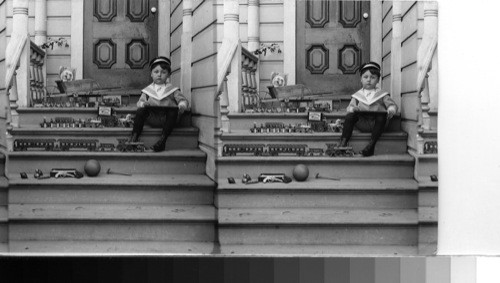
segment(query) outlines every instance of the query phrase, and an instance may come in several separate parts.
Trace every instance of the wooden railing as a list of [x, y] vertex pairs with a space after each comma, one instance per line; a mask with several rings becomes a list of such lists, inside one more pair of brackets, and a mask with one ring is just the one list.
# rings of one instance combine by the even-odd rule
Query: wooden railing
[[259, 101], [258, 94], [258, 87], [257, 83], [256, 72], [258, 68], [258, 57], [257, 57], [245, 48], [241, 48], [242, 50], [242, 71], [241, 69], [242, 77], [242, 87], [243, 105], [242, 110], [252, 109], [258, 106]]
[[31, 105], [42, 102], [46, 95], [45, 88], [45, 80], [43, 74], [43, 67], [45, 60], [45, 52], [39, 47], [35, 43], [31, 42], [30, 47], [30, 79]]
[[6, 50], [6, 71], [5, 84], [7, 88], [6, 94], [8, 97], [9, 102], [7, 106], [7, 134], [6, 132], [7, 146], [8, 150], [12, 150], [12, 137], [11, 132], [14, 127], [19, 127], [19, 116], [17, 112], [18, 106], [17, 102], [18, 100], [17, 79], [16, 75], [22, 55], [28, 41], [28, 35], [17, 35], [13, 34]]
[[417, 88], [420, 100], [419, 107], [418, 127], [417, 146], [417, 152], [421, 154], [424, 153], [424, 146], [425, 140], [422, 136], [425, 132], [431, 130], [431, 119], [429, 114], [430, 110], [431, 99], [437, 99], [438, 95], [438, 88], [436, 84], [431, 85], [429, 84], [430, 76], [437, 76], [437, 54], [438, 38], [437, 31], [438, 23], [437, 24], [438, 15], [437, 2], [425, 2], [424, 7], [424, 32], [422, 41], [418, 51], [418, 65]]

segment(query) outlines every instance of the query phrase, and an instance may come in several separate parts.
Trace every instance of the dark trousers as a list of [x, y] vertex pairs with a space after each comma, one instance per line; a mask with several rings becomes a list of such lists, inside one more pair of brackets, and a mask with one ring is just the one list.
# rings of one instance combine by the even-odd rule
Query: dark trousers
[[341, 138], [349, 141], [352, 135], [353, 130], [355, 125], [360, 121], [360, 130], [365, 131], [371, 131], [371, 139], [374, 143], [379, 139], [383, 132], [384, 131], [387, 119], [387, 113], [378, 113], [370, 114], [355, 112], [346, 114]]
[[138, 137], [142, 132], [144, 125], [146, 122], [153, 127], [162, 127], [162, 138], [168, 137], [171, 133], [176, 123], [177, 119], [178, 112], [174, 110], [168, 109], [158, 109], [146, 107], [137, 108], [135, 119], [134, 118], [133, 134], [137, 134]]

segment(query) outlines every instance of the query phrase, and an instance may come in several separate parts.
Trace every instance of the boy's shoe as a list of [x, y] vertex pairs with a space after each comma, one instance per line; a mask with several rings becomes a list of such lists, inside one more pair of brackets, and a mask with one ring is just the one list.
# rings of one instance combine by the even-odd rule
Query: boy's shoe
[[153, 150], [156, 152], [160, 152], [165, 150], [167, 137], [162, 136], [153, 146]]
[[132, 133], [129, 139], [129, 142], [137, 142], [139, 138], [138, 134], [136, 133]]
[[343, 138], [341, 138], [340, 142], [339, 147], [346, 147], [348, 142], [347, 139]]
[[366, 147], [360, 152], [364, 157], [372, 156], [374, 155], [374, 151], [376, 142], [372, 141], [370, 141]]

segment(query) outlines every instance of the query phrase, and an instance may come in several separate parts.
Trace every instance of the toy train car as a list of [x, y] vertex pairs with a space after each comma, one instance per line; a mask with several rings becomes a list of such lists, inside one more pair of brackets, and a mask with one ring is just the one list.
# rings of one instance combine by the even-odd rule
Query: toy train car
[[222, 155], [225, 156], [234, 156], [239, 153], [244, 154], [258, 156], [263, 155], [264, 151], [264, 144], [226, 144], [225, 146], [224, 144]]
[[56, 146], [56, 139], [16, 139], [13, 143], [13, 150], [16, 151], [41, 150], [50, 151], [53, 150]]
[[78, 150], [96, 151], [97, 150], [98, 140], [96, 139], [59, 139], [58, 142], [59, 142], [59, 146], [61, 151]]
[[[101, 143], [96, 139], [20, 139], [16, 139], [13, 143], [13, 150], [16, 151], [100, 151], [104, 152], [105, 151], [110, 152], [116, 150], [114, 143]], [[143, 142], [139, 142], [134, 144], [125, 144], [120, 147], [120, 151], [146, 151]]]
[[284, 156], [288, 155], [297, 156], [319, 156], [342, 157], [351, 157], [355, 156], [353, 148], [349, 146], [345, 147], [340, 147], [335, 143], [330, 144], [326, 144], [327, 148], [310, 148], [305, 144], [266, 144], [268, 145], [260, 144], [228, 144], [224, 145], [222, 155], [225, 156], [235, 156], [239, 154], [243, 155], [266, 156]]
[[269, 143], [268, 148], [269, 155], [274, 156], [286, 154], [284, 155], [293, 155], [302, 156], [306, 155], [307, 148], [307, 144], [270, 144]]

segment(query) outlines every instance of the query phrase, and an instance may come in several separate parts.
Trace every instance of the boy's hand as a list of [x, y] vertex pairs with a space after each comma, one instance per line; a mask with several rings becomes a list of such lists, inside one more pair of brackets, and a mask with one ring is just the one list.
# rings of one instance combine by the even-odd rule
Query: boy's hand
[[357, 106], [352, 106], [347, 108], [347, 112], [353, 112], [351, 113], [358, 111], [359, 111], [359, 107]]
[[394, 108], [395, 107], [389, 107], [387, 110], [387, 118], [390, 119], [395, 115], [396, 111]]
[[143, 102], [142, 103], [140, 106], [142, 108], [150, 105], [151, 104], [147, 101]]
[[179, 114], [180, 114], [184, 113], [187, 108], [186, 104], [184, 103], [180, 103], [178, 106], [179, 110]]

